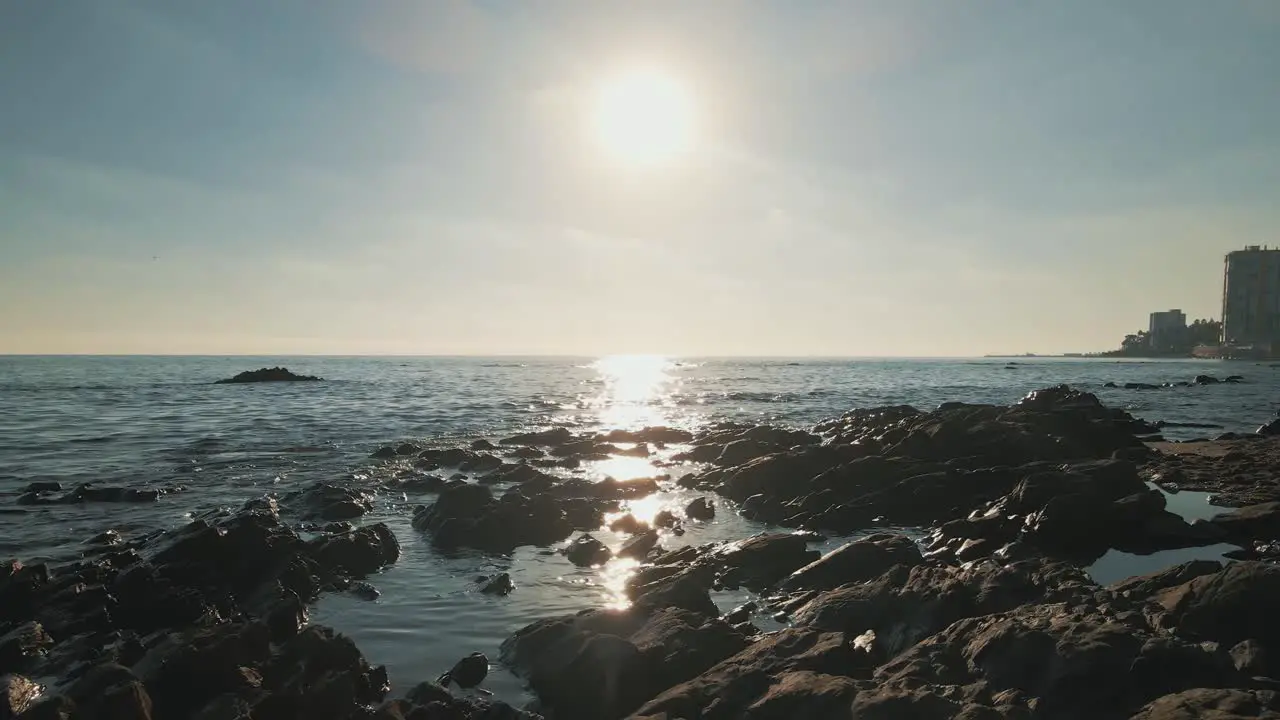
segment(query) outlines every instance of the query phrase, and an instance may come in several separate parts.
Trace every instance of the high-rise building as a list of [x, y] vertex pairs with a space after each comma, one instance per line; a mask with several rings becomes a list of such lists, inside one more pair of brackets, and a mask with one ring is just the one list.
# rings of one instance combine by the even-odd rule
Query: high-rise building
[[1223, 323], [1223, 343], [1234, 347], [1251, 347], [1258, 351], [1270, 353], [1280, 350], [1280, 249], [1249, 245], [1243, 250], [1227, 253], [1225, 260], [1222, 319]]
[[1171, 349], [1183, 341], [1187, 331], [1186, 316], [1179, 308], [1167, 311], [1151, 313], [1149, 323], [1149, 341], [1152, 348], [1158, 350]]

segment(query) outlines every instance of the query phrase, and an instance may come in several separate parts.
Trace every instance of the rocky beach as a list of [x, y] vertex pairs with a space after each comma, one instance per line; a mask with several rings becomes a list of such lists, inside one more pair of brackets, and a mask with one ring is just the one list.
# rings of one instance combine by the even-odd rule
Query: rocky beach
[[[809, 425], [726, 420], [689, 427], [646, 425], [591, 429], [560, 423], [513, 434], [424, 443], [410, 438], [375, 448], [361, 471], [253, 494], [165, 526], [100, 527], [54, 557], [14, 557], [0, 571], [0, 668], [6, 692], [0, 717], [72, 719], [463, 718], [647, 719], [884, 718], [1280, 718], [1280, 624], [1270, 616], [1280, 596], [1280, 487], [1273, 474], [1280, 441], [1268, 433], [1232, 433], [1215, 440], [1167, 442], [1160, 426], [1068, 386], [1051, 386], [1006, 405], [952, 401], [927, 409], [901, 404], [862, 408]], [[465, 602], [504, 604], [536, 590], [523, 584], [521, 558], [533, 556], [608, 575], [617, 586], [613, 601], [512, 626], [501, 645], [459, 648], [456, 661], [480, 651], [486, 658], [395, 682], [346, 635], [311, 619], [319, 602], [338, 595], [378, 604], [392, 599], [382, 582], [411, 542], [435, 555], [496, 557], [495, 571], [475, 576]], [[6, 522], [12, 527], [47, 509], [159, 505], [187, 488], [32, 480], [15, 491]], [[516, 674], [534, 698], [485, 695], [485, 673]], [[1133, 557], [1134, 577], [1096, 578], [1100, 558]], [[694, 542], [735, 517], [761, 531]], [[653, 469], [594, 478], [580, 471], [593, 466]], [[1213, 502], [1188, 515], [1180, 502], [1199, 493]], [[378, 519], [388, 502], [404, 508], [402, 524]], [[1170, 551], [1205, 556], [1150, 566]]]

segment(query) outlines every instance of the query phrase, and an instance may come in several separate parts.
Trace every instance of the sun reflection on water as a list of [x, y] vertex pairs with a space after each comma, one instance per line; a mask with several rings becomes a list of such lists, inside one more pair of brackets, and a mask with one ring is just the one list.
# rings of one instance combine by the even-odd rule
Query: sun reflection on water
[[633, 429], [649, 425], [663, 425], [669, 422], [665, 409], [669, 406], [675, 379], [669, 372], [675, 364], [666, 357], [651, 355], [620, 355], [601, 358], [593, 365], [601, 376], [604, 386], [601, 395], [591, 401], [598, 412], [601, 424], [609, 428]]
[[600, 571], [601, 586], [606, 590], [606, 607], [613, 609], [624, 609], [630, 606], [631, 602], [626, 591], [627, 582], [636, 571], [640, 563], [632, 558], [616, 558], [604, 566]]

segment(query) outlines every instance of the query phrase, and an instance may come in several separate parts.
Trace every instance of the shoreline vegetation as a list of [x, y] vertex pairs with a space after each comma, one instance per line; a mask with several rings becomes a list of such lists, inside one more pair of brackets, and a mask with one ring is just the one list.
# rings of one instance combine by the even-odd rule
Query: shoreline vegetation
[[[1280, 591], [1280, 489], [1270, 471], [1280, 459], [1280, 440], [1268, 430], [1198, 442], [1159, 444], [1159, 427], [1103, 404], [1091, 394], [1059, 386], [1036, 391], [1010, 406], [946, 403], [928, 412], [904, 405], [855, 410], [805, 429], [723, 422], [696, 432], [662, 427], [594, 434], [560, 428], [444, 449], [404, 441], [378, 449], [369, 461], [404, 470], [378, 483], [356, 476], [246, 500], [241, 508], [205, 511], [174, 530], [107, 529], [85, 542], [79, 560], [0, 564], [0, 669], [6, 693], [0, 716], [42, 719], [263, 718], [342, 720], [537, 720], [653, 720], [970, 718], [974, 720], [1280, 718], [1280, 623], [1274, 613]], [[380, 494], [417, 498], [413, 527], [443, 552], [465, 547], [497, 554], [537, 545], [600, 563], [611, 550], [590, 537], [611, 513], [665, 485], [705, 494], [684, 508], [670, 508], [654, 526], [628, 522], [629, 540], [616, 552], [640, 563], [627, 585], [630, 606], [538, 620], [514, 632], [500, 648], [501, 661], [524, 678], [539, 700], [525, 710], [429, 681], [392, 689], [385, 668], [370, 665], [350, 638], [308, 621], [308, 606], [323, 593], [356, 589], [400, 557], [400, 541], [385, 523], [360, 523]], [[547, 472], [591, 458], [651, 454], [700, 464], [698, 473], [625, 482], [568, 478]], [[1193, 560], [1102, 587], [1083, 569], [1107, 554], [1224, 547], [1235, 561]], [[722, 544], [665, 549], [680, 527], [711, 521], [718, 507], [778, 529]], [[1222, 514], [1190, 522], [1165, 506], [1171, 492], [1210, 491]], [[20, 504], [143, 501], [73, 492], [35, 482]], [[758, 600], [722, 613], [709, 593], [739, 587], [755, 592]], [[808, 545], [825, 535], [870, 533], [821, 556]], [[522, 592], [509, 578], [483, 579], [486, 595]], [[768, 617], [786, 627], [762, 633], [755, 624]], [[457, 470], [472, 473], [475, 481], [442, 479]]]

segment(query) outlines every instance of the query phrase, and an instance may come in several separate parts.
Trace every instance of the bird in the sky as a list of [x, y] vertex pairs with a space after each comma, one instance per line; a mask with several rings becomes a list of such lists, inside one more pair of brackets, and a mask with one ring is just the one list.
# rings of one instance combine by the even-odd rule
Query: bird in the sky
[[[475, 652], [458, 661], [450, 671], [445, 673], [438, 678], [437, 683], [442, 686], [447, 688], [452, 682], [464, 689], [476, 688], [487, 676], [489, 665], [487, 657], [483, 653]], [[481, 689], [480, 692], [487, 692]]]

